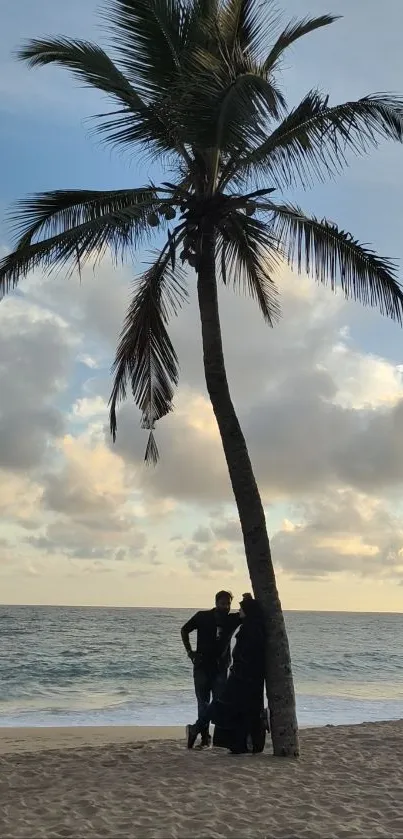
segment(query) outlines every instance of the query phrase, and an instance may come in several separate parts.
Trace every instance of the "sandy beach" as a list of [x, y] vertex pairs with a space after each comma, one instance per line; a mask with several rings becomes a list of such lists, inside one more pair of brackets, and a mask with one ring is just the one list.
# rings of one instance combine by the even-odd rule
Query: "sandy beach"
[[403, 720], [344, 727], [306, 729], [301, 732], [302, 758], [298, 761], [274, 760], [269, 749], [263, 755], [234, 757], [221, 750], [186, 751], [181, 729], [98, 728], [54, 729], [0, 729], [0, 834], [3, 839], [44, 839], [60, 837], [64, 839], [134, 837], [138, 839], [183, 839], [192, 835], [196, 839], [241, 839], [311, 837], [315, 839], [349, 839], [354, 837], [400, 839], [403, 835]]

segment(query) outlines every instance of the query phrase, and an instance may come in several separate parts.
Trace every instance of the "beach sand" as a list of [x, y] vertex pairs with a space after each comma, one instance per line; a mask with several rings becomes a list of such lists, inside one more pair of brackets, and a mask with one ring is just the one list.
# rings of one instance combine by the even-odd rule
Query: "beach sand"
[[89, 837], [93, 839], [169, 839], [215, 839], [231, 837], [235, 839], [331, 839], [376, 838], [403, 839], [403, 720], [353, 726], [306, 729], [301, 732], [302, 758], [298, 761], [274, 759], [269, 751], [259, 756], [230, 756], [223, 750], [187, 751], [179, 729], [99, 728], [55, 729], [0, 729], [0, 836], [4, 839], [79, 839]]

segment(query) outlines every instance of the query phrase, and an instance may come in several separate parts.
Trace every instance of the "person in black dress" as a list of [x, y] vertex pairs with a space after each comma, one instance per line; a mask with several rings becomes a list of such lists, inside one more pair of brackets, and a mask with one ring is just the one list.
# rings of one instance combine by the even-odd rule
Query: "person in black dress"
[[219, 697], [211, 703], [209, 707], [193, 726], [187, 726], [187, 738], [188, 748], [192, 748], [206, 717], [215, 724], [214, 745], [225, 746], [234, 754], [244, 753], [249, 751], [262, 752], [265, 744], [266, 728], [264, 717], [265, 632], [264, 620], [259, 604], [249, 595], [244, 595], [240, 605], [241, 627], [236, 637], [232, 666], [225, 686]]
[[[211, 745], [211, 738], [209, 732], [209, 717], [208, 710], [212, 699], [217, 700], [222, 692], [226, 683], [230, 661], [230, 650], [232, 636], [241, 623], [239, 613], [230, 614], [232, 595], [229, 591], [221, 591], [216, 594], [215, 601], [215, 608], [208, 611], [199, 611], [182, 627], [181, 634], [182, 640], [188, 655], [193, 664], [194, 683], [200, 724], [197, 734], [201, 733], [201, 743], [202, 747]], [[193, 631], [197, 631], [197, 641], [196, 652], [192, 649], [189, 636]]]

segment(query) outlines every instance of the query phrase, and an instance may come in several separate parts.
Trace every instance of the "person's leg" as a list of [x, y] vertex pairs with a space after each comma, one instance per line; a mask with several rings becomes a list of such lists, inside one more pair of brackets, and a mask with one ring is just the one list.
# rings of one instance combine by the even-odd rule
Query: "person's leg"
[[202, 745], [209, 745], [209, 726], [211, 715], [211, 705], [210, 701], [212, 690], [212, 679], [210, 674], [206, 671], [199, 668], [195, 668], [194, 673], [194, 680], [198, 709], [198, 718], [195, 724], [186, 726], [186, 731], [188, 748], [192, 748], [200, 732], [202, 739]]
[[204, 719], [207, 710], [210, 703], [211, 691], [211, 680], [208, 672], [201, 668], [194, 668], [194, 681], [198, 713], [198, 721]]
[[219, 671], [218, 672], [215, 677], [212, 684], [212, 692], [213, 700], [219, 700], [223, 693], [225, 686], [227, 682], [227, 670]]
[[252, 749], [253, 753], [260, 753], [264, 750], [266, 738], [266, 728], [263, 713], [259, 707], [256, 707], [250, 717], [249, 725], [249, 729], [252, 741]]
[[243, 754], [248, 752], [247, 740], [248, 734], [248, 727], [246, 715], [240, 712], [236, 720], [236, 724], [231, 734], [232, 734], [229, 745], [230, 750], [232, 754]]
[[194, 729], [197, 730], [197, 733], [201, 733], [201, 743], [205, 746], [210, 745], [211, 739], [209, 732], [209, 728], [213, 709], [214, 700], [207, 704], [200, 714], [196, 723], [195, 724]]
[[193, 734], [196, 731], [201, 733], [201, 742], [202, 746], [211, 746], [211, 738], [209, 728], [215, 704], [221, 696], [227, 680], [227, 671], [216, 674], [212, 674], [207, 680], [209, 698], [212, 697], [211, 701], [200, 710], [197, 722], [193, 727]]

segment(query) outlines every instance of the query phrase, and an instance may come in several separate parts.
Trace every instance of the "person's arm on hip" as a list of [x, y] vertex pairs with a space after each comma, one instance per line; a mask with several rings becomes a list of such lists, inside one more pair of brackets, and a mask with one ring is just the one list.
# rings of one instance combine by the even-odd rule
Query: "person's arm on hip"
[[191, 646], [190, 639], [190, 634], [194, 631], [198, 629], [198, 613], [197, 613], [188, 621], [187, 621], [181, 629], [181, 635], [182, 641], [188, 656], [193, 663], [196, 654], [193, 650]]

